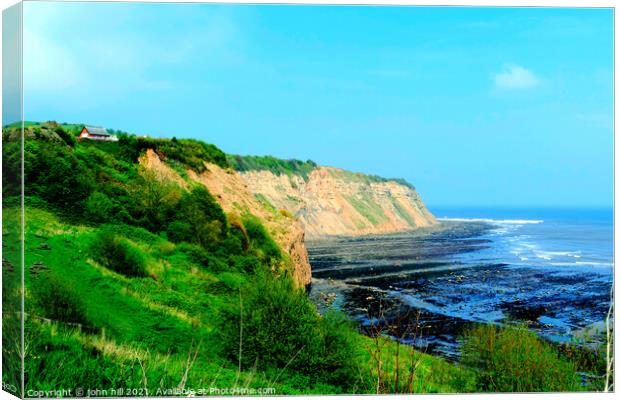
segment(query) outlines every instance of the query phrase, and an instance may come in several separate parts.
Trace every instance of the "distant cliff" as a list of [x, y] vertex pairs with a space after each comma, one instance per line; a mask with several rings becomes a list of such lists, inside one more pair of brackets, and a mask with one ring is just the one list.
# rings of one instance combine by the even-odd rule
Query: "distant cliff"
[[436, 220], [426, 207], [414, 187], [403, 180], [395, 180], [351, 172], [336, 168], [319, 166], [310, 161], [280, 160], [270, 157], [229, 157], [229, 163], [235, 167], [247, 182], [249, 190], [259, 199], [269, 203], [276, 208], [297, 216], [302, 224], [308, 237], [335, 235], [355, 236], [373, 234], [385, 234], [412, 230], [437, 224]]

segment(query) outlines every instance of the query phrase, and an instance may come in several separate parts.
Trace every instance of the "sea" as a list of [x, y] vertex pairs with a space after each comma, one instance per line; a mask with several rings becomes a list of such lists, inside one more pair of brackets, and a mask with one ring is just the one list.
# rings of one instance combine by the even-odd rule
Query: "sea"
[[464, 331], [479, 323], [525, 326], [545, 339], [555, 342], [564, 342], [596, 337], [603, 330], [610, 303], [614, 263], [613, 234], [613, 210], [609, 208], [432, 208], [432, 212], [440, 222], [438, 226], [409, 233], [362, 237], [318, 239], [307, 242], [313, 277], [310, 295], [321, 311], [334, 308], [345, 312], [363, 332], [382, 323], [389, 327], [407, 320], [407, 334], [392, 334], [398, 339], [450, 359], [458, 359], [460, 339]]

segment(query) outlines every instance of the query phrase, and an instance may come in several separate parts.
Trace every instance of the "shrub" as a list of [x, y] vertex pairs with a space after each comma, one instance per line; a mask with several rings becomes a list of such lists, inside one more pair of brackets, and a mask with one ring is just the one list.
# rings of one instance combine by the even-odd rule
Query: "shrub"
[[44, 316], [54, 320], [72, 323], [78, 323], [83, 324], [87, 323], [86, 308], [80, 296], [73, 287], [68, 284], [63, 280], [52, 275], [47, 274], [38, 278], [32, 287], [34, 302], [38, 309], [42, 311]]
[[311, 172], [317, 167], [316, 163], [310, 160], [304, 161], [293, 159], [285, 160], [276, 158], [272, 156], [244, 156], [237, 155], [233, 156], [228, 156], [228, 163], [239, 171], [264, 170], [270, 171], [278, 176], [285, 174], [289, 176], [296, 175], [301, 175], [306, 181]]
[[280, 209], [279, 212], [281, 215], [287, 218], [294, 218], [293, 214], [291, 214], [288, 210], [284, 209]]
[[282, 254], [279, 247], [271, 237], [258, 218], [249, 214], [243, 217], [243, 225], [245, 226], [247, 234], [250, 240], [250, 244], [251, 248], [257, 257], [263, 262], [268, 265], [272, 265], [282, 258]]
[[183, 243], [177, 247], [177, 249], [188, 255], [191, 260], [196, 263], [211, 271], [216, 272], [224, 271], [228, 269], [228, 265], [218, 257], [215, 255], [210, 253], [203, 248], [199, 246], [191, 244]]
[[135, 215], [142, 220], [141, 225], [154, 232], [158, 232], [166, 229], [168, 224], [174, 220], [173, 215], [177, 209], [182, 195], [178, 186], [174, 182], [168, 181], [153, 170], [142, 169], [140, 174], [135, 181], [135, 185], [132, 192], [136, 205]]
[[221, 340], [225, 356], [234, 362], [240, 362], [243, 367], [251, 368], [255, 365], [259, 368], [293, 371], [307, 375], [315, 382], [331, 383], [343, 387], [354, 386], [357, 372], [356, 361], [357, 348], [353, 332], [345, 320], [332, 314], [324, 318], [318, 314], [315, 307], [304, 292], [294, 288], [291, 280], [281, 277], [276, 279], [269, 273], [259, 273], [252, 280], [251, 284], [241, 289], [239, 297], [233, 296], [230, 304], [223, 311], [219, 319]]
[[54, 130], [57, 135], [70, 147], [74, 147], [76, 143], [76, 138], [71, 134], [65, 131], [62, 127], [58, 126], [54, 129]]
[[211, 162], [223, 168], [229, 167], [225, 154], [218, 148], [214, 145], [191, 139], [159, 139], [148, 137], [138, 137], [122, 133], [124, 134], [119, 134], [119, 143], [122, 148], [122, 156], [129, 160], [134, 161], [138, 158], [140, 154], [147, 149], [152, 149], [157, 153], [160, 158], [174, 160], [198, 172], [202, 172], [206, 169], [205, 162]]
[[21, 194], [21, 163], [22, 159], [21, 148], [21, 143], [18, 141], [8, 141], [8, 135], [4, 134], [3, 136], [2, 151], [2, 190], [3, 196], [17, 196]]
[[124, 275], [131, 277], [144, 277], [149, 275], [147, 269], [147, 257], [140, 249], [124, 237], [116, 234], [113, 226], [103, 226], [95, 236], [91, 251], [95, 259], [106, 267]]
[[238, 236], [242, 242], [243, 248], [246, 252], [249, 249], [250, 239], [247, 231], [240, 216], [235, 213], [229, 213], [228, 216], [228, 222], [231, 228], [232, 232], [238, 233]]
[[538, 339], [535, 333], [529, 331], [524, 327], [515, 327], [499, 328], [494, 325], [479, 325], [464, 334], [462, 350], [462, 362], [467, 366], [473, 367], [478, 371], [477, 382], [480, 390], [496, 392], [529, 392], [552, 391], [570, 391], [579, 389], [575, 368], [573, 364], [560, 357], [558, 353], [549, 344]]
[[182, 242], [192, 242], [193, 236], [193, 230], [192, 226], [188, 222], [182, 221], [172, 221], [168, 226], [166, 232], [167, 238], [173, 242], [179, 243]]
[[25, 195], [39, 196], [65, 214], [73, 214], [81, 212], [80, 204], [90, 195], [94, 181], [89, 170], [85, 164], [76, 158], [71, 149], [65, 146], [59, 146], [52, 143], [33, 140], [27, 140], [24, 146], [24, 179], [28, 183], [25, 187]]
[[233, 255], [229, 257], [229, 261], [234, 269], [241, 272], [250, 273], [257, 272], [260, 270], [259, 266], [263, 265], [259, 259], [255, 256], [251, 255]]
[[217, 248], [212, 250], [216, 254], [220, 257], [227, 257], [233, 255], [238, 255], [242, 254], [246, 251], [244, 248], [242, 238], [240, 238], [240, 232], [233, 230], [227, 237], [219, 242]]
[[[184, 193], [175, 208], [175, 212], [168, 228], [168, 237], [175, 241], [185, 241], [198, 244], [206, 248], [213, 249], [218, 242], [226, 237], [227, 231], [227, 222], [225, 214], [219, 205], [205, 187], [197, 187], [189, 193]], [[175, 227], [179, 228], [179, 232], [172, 232]]]
[[85, 217], [91, 222], [100, 223], [112, 221], [113, 216], [114, 204], [107, 195], [99, 192], [93, 192], [88, 198], [85, 203]]

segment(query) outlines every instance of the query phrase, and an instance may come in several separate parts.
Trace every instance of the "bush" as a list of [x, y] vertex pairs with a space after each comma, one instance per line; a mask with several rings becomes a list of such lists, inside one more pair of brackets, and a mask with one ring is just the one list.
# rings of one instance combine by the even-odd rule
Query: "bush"
[[138, 137], [131, 135], [123, 134], [119, 134], [119, 143], [122, 149], [122, 155], [126, 160], [135, 161], [141, 153], [147, 149], [153, 149], [161, 159], [166, 160], [167, 159], [174, 160], [200, 173], [206, 170], [205, 162], [209, 162], [224, 168], [229, 166], [225, 153], [215, 146], [201, 141], [190, 139], [159, 139], [148, 137]]
[[91, 222], [99, 223], [108, 222], [114, 217], [114, 204], [108, 196], [99, 192], [93, 192], [88, 198], [85, 203], [85, 217]]
[[[191, 193], [184, 193], [175, 208], [175, 214], [173, 215], [168, 227], [168, 237], [174, 241], [185, 241], [197, 244], [209, 249], [215, 248], [217, 243], [226, 237], [227, 232], [226, 217], [223, 211], [219, 205], [205, 187], [198, 187], [193, 189]], [[173, 232], [174, 228], [178, 228], [179, 232]]]
[[231, 228], [231, 232], [236, 233], [241, 241], [244, 251], [248, 251], [250, 243], [250, 239], [247, 231], [240, 216], [235, 213], [229, 213], [228, 216], [228, 223]]
[[21, 142], [15, 141], [8, 141], [8, 135], [4, 134], [3, 136], [2, 151], [2, 192], [4, 197], [9, 196], [17, 196], [21, 195], [21, 180], [22, 176], [21, 171], [21, 163], [22, 159], [21, 146]]
[[62, 127], [58, 126], [54, 129], [54, 130], [57, 135], [70, 147], [74, 147], [76, 143], [76, 138], [71, 134], [65, 131]]
[[228, 156], [228, 163], [234, 168], [239, 171], [266, 170], [271, 172], [279, 176], [285, 174], [289, 176], [298, 175], [307, 181], [310, 173], [317, 167], [316, 163], [310, 160], [302, 161], [294, 159], [284, 160], [276, 158], [272, 156], [244, 156], [237, 155], [233, 156]]
[[[276, 279], [268, 273], [258, 273], [247, 287], [241, 289], [241, 299], [233, 295], [230, 305], [222, 312], [219, 330], [224, 353], [232, 362], [240, 362], [246, 368], [256, 367], [267, 370], [272, 369], [293, 371], [307, 375], [315, 382], [329, 383], [344, 387], [350, 387], [354, 385], [357, 373], [356, 358], [357, 345], [353, 331], [343, 318], [331, 313], [325, 319], [318, 314], [315, 307], [304, 292], [294, 288], [291, 280], [283, 277]], [[238, 348], [241, 340], [241, 352]]]
[[462, 361], [464, 365], [474, 368], [478, 371], [477, 382], [480, 390], [495, 392], [531, 392], [554, 391], [571, 391], [579, 389], [578, 381], [574, 365], [564, 359], [548, 344], [540, 340], [534, 333], [529, 331], [524, 327], [515, 327], [499, 328], [494, 325], [480, 325], [464, 333], [462, 352]]
[[291, 214], [288, 210], [284, 209], [280, 209], [279, 212], [284, 217], [293, 219], [294, 218], [293, 214]]
[[168, 226], [166, 233], [168, 239], [175, 243], [186, 242], [191, 243], [193, 238], [193, 230], [192, 226], [188, 222], [182, 221], [172, 221]]
[[64, 322], [85, 324], [88, 321], [86, 315], [86, 308], [80, 296], [74, 288], [61, 279], [47, 274], [38, 278], [36, 282], [32, 287], [34, 302], [38, 309], [42, 311], [44, 316], [50, 319]]
[[133, 277], [143, 277], [148, 276], [147, 265], [147, 257], [141, 250], [127, 239], [122, 236], [116, 234], [113, 226], [103, 226], [95, 236], [91, 251], [95, 259], [106, 267], [126, 276]]
[[187, 254], [192, 261], [204, 267], [205, 268], [214, 272], [219, 272], [224, 271], [228, 269], [228, 265], [218, 257], [210, 253], [200, 246], [184, 243], [177, 247], [177, 249], [186, 254]]
[[231, 265], [235, 270], [246, 273], [257, 273], [268, 269], [264, 268], [260, 268], [265, 265], [256, 256], [252, 255], [234, 255], [229, 257], [229, 261]]
[[267, 265], [272, 265], [283, 258], [279, 247], [271, 237], [258, 218], [249, 214], [243, 217], [243, 223], [250, 241], [250, 247], [258, 258]]
[[80, 214], [82, 201], [89, 197], [94, 181], [89, 168], [81, 161], [76, 158], [71, 149], [65, 146], [59, 146], [52, 143], [32, 140], [27, 140], [24, 146], [24, 178], [27, 183], [25, 187], [25, 194], [31, 196], [39, 196], [65, 214]]

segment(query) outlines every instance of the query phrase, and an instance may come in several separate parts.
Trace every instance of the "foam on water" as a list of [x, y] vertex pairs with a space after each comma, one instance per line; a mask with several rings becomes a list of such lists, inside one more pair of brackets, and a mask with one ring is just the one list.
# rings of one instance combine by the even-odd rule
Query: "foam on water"
[[509, 219], [501, 220], [486, 218], [455, 218], [444, 217], [440, 218], [436, 218], [440, 221], [465, 222], [480, 222], [494, 224], [513, 224], [517, 225], [530, 224], [536, 224], [543, 223], [543, 220], [537, 220], [515, 219]]
[[364, 238], [354, 238], [309, 245], [309, 252], [314, 276], [317, 287], [311, 291], [320, 299], [320, 292], [337, 292], [336, 302], [353, 318], [364, 320], [370, 303], [381, 297], [420, 313], [422, 323], [430, 329], [426, 339], [436, 352], [450, 356], [457, 354], [458, 344], [457, 338], [461, 331], [473, 322], [510, 323], [515, 320], [523, 322], [546, 338], [560, 341], [569, 340], [575, 331], [605, 318], [613, 272], [613, 226], [611, 218], [593, 219], [579, 209], [561, 214], [555, 210], [553, 215], [532, 213], [489, 213], [489, 219], [466, 213], [439, 219], [446, 222], [446, 231], [432, 232], [426, 236], [404, 235]]
[[[611, 220], [588, 219], [581, 216], [577, 210], [559, 218], [539, 219], [513, 218], [467, 218], [453, 217], [441, 218], [442, 221], [483, 222], [493, 225], [494, 229], [485, 236], [493, 240], [494, 244], [491, 249], [480, 252], [495, 258], [519, 266], [546, 267], [577, 267], [598, 269], [608, 267], [613, 267], [613, 258], [612, 227]], [[471, 255], [464, 255], [464, 259], [472, 259]]]

